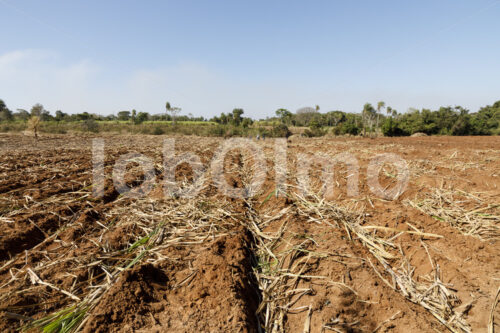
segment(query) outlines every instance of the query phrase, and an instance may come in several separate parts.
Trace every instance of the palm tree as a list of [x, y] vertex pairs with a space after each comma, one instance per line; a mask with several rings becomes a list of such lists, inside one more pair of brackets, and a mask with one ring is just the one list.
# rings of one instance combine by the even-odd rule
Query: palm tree
[[166, 105], [166, 112], [171, 114], [172, 118], [172, 122], [174, 126], [175, 124], [177, 114], [182, 110], [182, 109], [178, 107], [172, 107], [170, 103], [167, 100]]
[[377, 104], [377, 121], [376, 125], [377, 129], [379, 125], [379, 115], [383, 108], [385, 108], [385, 102], [381, 101], [380, 100]]
[[373, 119], [375, 116], [376, 112], [372, 105], [370, 103], [366, 103], [363, 108], [362, 114], [363, 124], [363, 134], [365, 137], [366, 133], [367, 126], [370, 130], [370, 134], [372, 133], [373, 125]]

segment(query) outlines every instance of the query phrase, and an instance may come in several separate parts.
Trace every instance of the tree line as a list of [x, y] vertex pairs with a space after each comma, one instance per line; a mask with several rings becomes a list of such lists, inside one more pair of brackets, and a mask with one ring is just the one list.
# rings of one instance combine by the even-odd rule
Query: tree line
[[441, 107], [437, 110], [421, 109], [410, 108], [407, 112], [401, 113], [382, 102], [378, 102], [375, 106], [369, 103], [365, 104], [359, 113], [350, 113], [338, 110], [321, 112], [319, 106], [302, 108], [294, 112], [281, 108], [275, 111], [274, 115], [257, 121], [244, 116], [244, 109], [236, 108], [231, 111], [209, 119], [180, 114], [182, 109], [173, 106], [167, 101], [164, 113], [152, 115], [146, 112], [141, 112], [124, 110], [111, 115], [105, 116], [86, 112], [74, 114], [68, 114], [58, 110], [53, 114], [44, 108], [42, 104], [35, 104], [30, 110], [18, 109], [14, 112], [8, 109], [4, 101], [0, 99], [0, 122], [6, 122], [27, 121], [31, 118], [36, 117], [43, 122], [82, 122], [90, 126], [96, 126], [93, 122], [99, 121], [104, 122], [109, 121], [128, 122], [132, 124], [140, 124], [146, 121], [153, 122], [168, 121], [175, 125], [176, 121], [183, 122], [208, 122], [225, 127], [241, 128], [245, 129], [253, 127], [272, 127], [272, 131], [289, 135], [289, 127], [305, 127], [303, 134], [307, 136], [320, 136], [330, 133], [336, 135], [372, 135], [378, 133], [388, 136], [408, 136], [417, 133], [423, 133], [429, 135], [500, 135], [500, 101], [480, 108], [477, 112], [472, 113], [461, 106], [448, 107]]
[[423, 133], [429, 135], [500, 135], [500, 100], [493, 104], [480, 108], [479, 112], [471, 113], [461, 106], [449, 107], [441, 107], [437, 110], [424, 109], [420, 110], [412, 108], [405, 113], [400, 113], [383, 102], [379, 102], [374, 106], [367, 102], [360, 113], [348, 113], [341, 111], [331, 111], [324, 113], [320, 113], [318, 108], [305, 108], [293, 113], [285, 109], [280, 109], [275, 112], [278, 119], [286, 125], [310, 127], [304, 134], [311, 136], [319, 136], [325, 134], [328, 127], [334, 135], [348, 134], [355, 135], [361, 134], [366, 135], [379, 132], [386, 136], [407, 136], [417, 133]]
[[[0, 99], [0, 122], [11, 121], [26, 121], [31, 117], [35, 116], [39, 117], [41, 121], [62, 121], [71, 122], [91, 120], [100, 121], [129, 121], [135, 123], [141, 123], [145, 121], [173, 121], [173, 116], [169, 114], [158, 114], [152, 115], [146, 112], [137, 112], [136, 110], [126, 111], [120, 111], [115, 115], [100, 115], [86, 112], [73, 114], [64, 113], [60, 110], [55, 111], [53, 116], [42, 104], [36, 103], [29, 111], [22, 109], [18, 109], [14, 112], [8, 109], [4, 101]], [[182, 115], [174, 117], [179, 121], [206, 121], [205, 117], [195, 117], [191, 115]]]

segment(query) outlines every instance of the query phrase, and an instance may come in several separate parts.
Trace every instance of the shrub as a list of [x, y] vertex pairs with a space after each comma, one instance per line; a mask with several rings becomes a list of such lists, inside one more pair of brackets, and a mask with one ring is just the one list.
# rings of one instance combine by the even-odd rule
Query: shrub
[[48, 126], [50, 127], [45, 127], [41, 130], [46, 133], [59, 134], [66, 134], [67, 132], [67, 131], [64, 127], [58, 126]]
[[271, 137], [271, 132], [264, 127], [259, 127], [257, 131], [259, 136], [263, 138], [266, 137]]
[[274, 126], [273, 127], [271, 133], [273, 137], [285, 137], [287, 138], [292, 134], [288, 128], [285, 124], [279, 124]]
[[219, 137], [223, 137], [225, 133], [225, 127], [221, 125], [215, 125], [217, 126], [210, 127], [208, 131], [208, 135], [211, 136]]
[[469, 135], [474, 132], [470, 123], [470, 118], [467, 116], [463, 116], [458, 118], [451, 129], [451, 134], [461, 136], [465, 135]]
[[312, 121], [310, 126], [309, 129], [306, 129], [303, 134], [307, 137], [318, 137], [323, 136], [325, 135], [327, 131], [323, 129], [319, 123], [315, 121]]
[[91, 119], [87, 119], [82, 122], [82, 127], [83, 131], [88, 132], [96, 133], [99, 132], [99, 126], [97, 122], [94, 119], [90, 118]]
[[27, 124], [26, 122], [19, 122], [15, 121], [17, 122], [0, 122], [0, 132], [17, 132], [26, 130]]
[[354, 135], [358, 135], [361, 131], [360, 127], [358, 127], [355, 123], [349, 122], [344, 122], [334, 127], [332, 131], [334, 135], [347, 135], [345, 134]]
[[12, 126], [11, 126], [8, 124], [1, 124], [0, 127], [0, 132], [8, 132], [13, 130]]
[[42, 122], [40, 125], [40, 132], [46, 133], [59, 134], [66, 134], [69, 128], [70, 129], [71, 128], [71, 124], [63, 121], [45, 121], [47, 122]]
[[148, 113], [143, 112], [139, 112], [133, 119], [134, 124], [141, 124], [145, 121], [148, 120]]
[[224, 134], [225, 137], [229, 137], [242, 136], [242, 132], [241, 128], [233, 126], [232, 125], [229, 129], [228, 128]]
[[381, 128], [383, 134], [390, 137], [395, 136], [400, 136], [409, 135], [404, 130], [399, 127], [399, 124], [391, 117], [386, 119]]
[[252, 124], [252, 120], [249, 118], [244, 118], [242, 122], [241, 121], [241, 125], [243, 128], [247, 128]]
[[165, 131], [159, 126], [155, 126], [152, 132], [153, 135], [161, 135], [165, 133]]

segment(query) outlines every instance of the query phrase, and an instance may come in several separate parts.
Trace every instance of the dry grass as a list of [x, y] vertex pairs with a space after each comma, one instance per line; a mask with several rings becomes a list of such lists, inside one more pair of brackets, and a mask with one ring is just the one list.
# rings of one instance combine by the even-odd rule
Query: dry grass
[[[408, 300], [423, 307], [452, 332], [470, 332], [470, 328], [460, 311], [456, 310], [460, 302], [451, 287], [443, 283], [439, 267], [430, 261], [434, 269], [432, 278], [426, 280], [422, 277], [414, 278], [415, 268], [411, 266], [401, 249], [389, 238], [383, 238], [373, 230], [381, 227], [362, 225], [364, 214], [354, 210], [342, 208], [331, 202], [325, 200], [319, 195], [312, 193], [305, 195], [296, 186], [287, 185], [288, 198], [294, 202], [293, 212], [310, 223], [325, 224], [345, 231], [347, 237], [353, 241], [359, 241], [371, 253], [383, 270], [379, 271], [369, 258], [366, 258], [380, 278], [390, 287], [400, 293]], [[296, 308], [292, 307], [303, 295], [307, 295], [311, 290], [298, 287], [300, 279], [325, 279], [325, 277], [308, 275], [309, 263], [315, 253], [307, 248], [315, 243], [312, 237], [308, 238], [297, 244], [285, 239], [287, 215], [290, 214], [289, 207], [273, 216], [263, 216], [255, 211], [251, 199], [247, 203], [249, 209], [249, 227], [256, 241], [254, 250], [256, 254], [258, 264], [255, 272], [263, 297], [259, 311], [265, 330], [271, 332], [284, 331], [287, 314], [311, 310], [306, 306]], [[385, 228], [384, 232], [405, 233], [421, 238], [442, 238], [441, 235], [431, 234], [415, 230], [400, 230]], [[271, 221], [277, 221], [281, 223], [274, 233], [262, 232]], [[336, 331], [335, 323], [325, 323], [323, 329]], [[306, 331], [310, 324], [309, 314], [307, 315], [304, 325]], [[338, 282], [328, 281], [349, 290], [351, 288]], [[243, 177], [252, 172], [243, 172]]]
[[[196, 200], [180, 199], [159, 200], [145, 199], [138, 200], [128, 205], [118, 205], [108, 213], [108, 224], [100, 223], [102, 227], [101, 233], [89, 240], [95, 245], [95, 249], [89, 257], [61, 257], [54, 259], [48, 258], [35, 267], [25, 267], [17, 272], [15, 280], [20, 281], [29, 276], [33, 284], [48, 287], [74, 301], [70, 306], [37, 320], [30, 320], [24, 329], [39, 328], [48, 332], [66, 332], [75, 331], [83, 327], [88, 316], [106, 292], [119, 280], [122, 273], [142, 262], [156, 263], [168, 259], [162, 254], [162, 250], [171, 247], [193, 246], [229, 234], [231, 228], [235, 223], [230, 210], [223, 201], [209, 201], [202, 197]], [[90, 277], [87, 285], [74, 286], [72, 290], [62, 290], [54, 283], [41, 280], [35, 272], [41, 272], [48, 267], [60, 265], [64, 262], [71, 262], [73, 267], [69, 272], [78, 270], [85, 266], [90, 271], [98, 271], [102, 273]], [[135, 225], [130, 230], [135, 232], [131, 236], [131, 241], [124, 248], [113, 250], [105, 240], [107, 234], [128, 225]], [[21, 284], [13, 292], [21, 294], [30, 292], [31, 287]]]
[[489, 203], [484, 200], [479, 193], [475, 194], [453, 189], [436, 188], [425, 194], [424, 199], [407, 200], [405, 203], [440, 221], [447, 223], [461, 232], [462, 234], [476, 237], [482, 240], [495, 239], [500, 239], [500, 203]]
[[[389, 240], [381, 237], [375, 233], [371, 233], [359, 223], [364, 219], [361, 214], [348, 212], [331, 202], [325, 201], [313, 194], [302, 196], [293, 193], [294, 201], [300, 206], [298, 211], [312, 221], [320, 221], [336, 228], [343, 228], [350, 239], [361, 242], [377, 260], [384, 270], [385, 274], [380, 272], [368, 257], [367, 259], [377, 274], [388, 286], [402, 294], [408, 300], [425, 308], [441, 323], [453, 332], [470, 332], [470, 328], [460, 313], [454, 310], [460, 303], [454, 292], [441, 281], [439, 266], [435, 265], [434, 277], [426, 282], [422, 282], [413, 278], [415, 268], [410, 265], [401, 249]], [[416, 232], [416, 236], [429, 236], [424, 233]], [[392, 280], [392, 284], [384, 275], [389, 276]]]
[[[296, 216], [305, 221], [343, 230], [350, 240], [361, 244], [372, 254], [365, 259], [384, 283], [410, 301], [423, 307], [452, 332], [471, 332], [458, 307], [459, 301], [451, 287], [443, 282], [439, 266], [430, 261], [434, 269], [429, 277], [414, 276], [415, 270], [392, 238], [384, 238], [378, 230], [396, 234], [405, 233], [417, 238], [439, 238], [443, 236], [415, 230], [406, 230], [364, 225], [362, 213], [353, 208], [340, 207], [313, 194], [303, 195], [291, 185], [286, 189], [293, 204], [277, 212], [265, 212], [259, 207], [280, 193], [277, 188], [260, 203], [253, 198], [245, 199], [245, 213], [236, 212], [232, 203], [219, 198], [200, 196], [194, 199], [142, 199], [131, 202], [120, 199], [115, 202], [113, 208], [105, 213], [105, 218], [96, 222], [97, 232], [85, 236], [88, 243], [95, 245], [88, 255], [76, 257], [69, 256], [80, 244], [66, 244], [59, 239], [62, 228], [46, 237], [45, 241], [17, 257], [28, 256], [37, 251], [44, 244], [51, 241], [59, 242], [62, 249], [57, 255], [47, 254], [34, 266], [26, 266], [11, 270], [12, 279], [2, 286], [16, 285], [9, 294], [0, 295], [0, 302], [16, 294], [35, 293], [46, 287], [66, 300], [63, 308], [37, 320], [12, 313], [13, 317], [28, 322], [27, 328], [37, 327], [47, 331], [75, 331], [83, 326], [94, 308], [110, 288], [118, 282], [123, 272], [145, 262], [156, 264], [169, 259], [164, 255], [168, 247], [188, 247], [231, 234], [235, 224], [241, 224], [253, 235], [254, 272], [262, 297], [258, 311], [260, 326], [267, 332], [284, 332], [288, 313], [305, 312], [304, 332], [310, 331], [312, 311], [311, 306], [297, 306], [303, 297], [312, 293], [312, 289], [303, 287], [303, 280], [314, 280], [356, 293], [349, 286], [322, 276], [311, 275], [312, 263], [319, 258], [323, 259], [331, 254], [314, 252], [316, 241], [313, 235], [298, 235], [293, 233], [288, 223], [290, 216]], [[477, 195], [456, 191], [438, 189], [423, 200], [407, 201], [407, 204], [450, 224], [465, 234], [485, 239], [498, 238], [499, 224], [498, 205], [488, 204]], [[20, 208], [0, 216], [0, 222], [11, 223], [13, 217], [32, 208], [47, 210], [51, 207], [78, 201], [84, 202], [86, 207], [91, 208], [95, 203], [89, 200], [90, 193], [85, 184], [74, 184], [80, 190], [49, 197], [37, 203], [29, 196], [22, 199], [0, 198], [0, 207], [14, 204]], [[41, 279], [42, 272], [49, 267], [56, 267], [69, 262], [68, 273], [72, 274], [83, 268], [91, 272], [89, 279], [66, 290], [59, 287], [55, 281]], [[246, 156], [242, 166], [227, 170], [242, 178], [242, 183], [248, 185], [250, 177], [255, 173], [251, 156]], [[120, 228], [131, 231], [129, 241], [118, 249], [107, 242], [107, 236]], [[60, 221], [64, 229], [75, 227], [74, 218], [66, 218]], [[325, 330], [337, 331], [335, 321], [323, 325]], [[8, 271], [12, 263], [20, 258], [15, 257], [0, 268]], [[190, 280], [191, 274], [178, 285]]]
[[[352, 288], [341, 282], [333, 281], [326, 276], [312, 275], [311, 271], [317, 259], [323, 259], [334, 255], [330, 253], [318, 252], [314, 250], [317, 243], [312, 235], [298, 234], [291, 231], [288, 224], [290, 215], [293, 209], [288, 207], [271, 216], [266, 214], [258, 213], [254, 210], [252, 201], [248, 199], [247, 227], [252, 234], [255, 241], [253, 245], [256, 263], [254, 272], [262, 297], [258, 312], [262, 326], [266, 332], [281, 332], [286, 331], [286, 321], [288, 314], [294, 314], [307, 311], [304, 324], [304, 333], [310, 330], [312, 311], [311, 306], [297, 306], [303, 296], [312, 295], [315, 290], [301, 285], [301, 281], [309, 281], [339, 288], [350, 293], [357, 294]], [[267, 232], [261, 231], [272, 225], [273, 232]]]
[[494, 315], [495, 309], [497, 305], [500, 300], [500, 286], [497, 291], [496, 295], [492, 304], [492, 307], [490, 313], [488, 327], [488, 333], [493, 333], [495, 332], [494, 325], [495, 327], [494, 319]]
[[[297, 306], [297, 304], [304, 296], [312, 294], [313, 290], [309, 287], [300, 286], [303, 280], [314, 280], [354, 292], [351, 288], [340, 282], [335, 282], [324, 276], [315, 276], [310, 273], [316, 259], [330, 256], [331, 254], [314, 252], [316, 242], [312, 235], [300, 235], [293, 232], [288, 224], [290, 215], [294, 209], [290, 206], [276, 212], [262, 210], [262, 206], [274, 196], [279, 196], [279, 189], [266, 191], [271, 193], [258, 203], [255, 198], [249, 198], [245, 200], [246, 211], [242, 224], [253, 236], [252, 250], [254, 255], [254, 273], [261, 296], [260, 304], [257, 310], [259, 325], [264, 332], [286, 332], [286, 322], [288, 314], [306, 312], [304, 324], [304, 332], [309, 332], [311, 327], [312, 306]], [[252, 175], [256, 176], [255, 159], [250, 155], [244, 155], [242, 168], [233, 170], [242, 181], [244, 185], [248, 186]]]

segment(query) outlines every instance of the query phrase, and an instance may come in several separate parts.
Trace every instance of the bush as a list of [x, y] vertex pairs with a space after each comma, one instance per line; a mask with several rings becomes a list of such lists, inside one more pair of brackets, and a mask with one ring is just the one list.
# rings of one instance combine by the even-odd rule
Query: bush
[[67, 132], [67, 131], [64, 127], [58, 126], [48, 126], [50, 127], [43, 128], [42, 131], [46, 133], [59, 134], [66, 134]]
[[327, 132], [321, 129], [306, 129], [303, 134], [304, 136], [309, 137], [320, 137], [325, 135], [326, 133]]
[[64, 122], [49, 121], [45, 122], [40, 123], [40, 132], [46, 133], [57, 134], [66, 134], [71, 124], [66, 123]]
[[463, 116], [458, 118], [451, 129], [451, 134], [454, 135], [461, 136], [465, 135], [469, 135], [473, 133], [473, 129], [470, 123], [470, 118], [467, 116]]
[[228, 129], [227, 129], [224, 135], [226, 137], [231, 137], [242, 136], [242, 132], [241, 128], [233, 126], [232, 126]]
[[249, 118], [244, 118], [241, 124], [241, 126], [244, 128], [248, 128], [251, 124], [252, 126], [252, 120]]
[[271, 133], [273, 137], [283, 137], [287, 138], [292, 134], [288, 128], [285, 124], [279, 124], [275, 126], [273, 126]]
[[325, 135], [327, 131], [323, 129], [319, 123], [315, 120], [314, 120], [310, 122], [310, 126], [309, 129], [306, 129], [303, 134], [307, 137], [318, 137], [323, 136]]
[[9, 132], [13, 130], [13, 127], [8, 124], [1, 124], [0, 127], [0, 132]]
[[91, 119], [87, 119], [82, 122], [82, 127], [83, 131], [95, 133], [99, 132], [99, 126], [97, 122], [94, 119], [90, 118]]
[[208, 131], [208, 135], [211, 136], [219, 137], [223, 137], [225, 133], [225, 127], [222, 125], [212, 126]]
[[394, 121], [392, 117], [386, 119], [381, 128], [382, 132], [385, 136], [393, 137], [394, 136], [400, 136], [409, 135], [409, 133], [407, 133], [402, 129], [400, 128], [398, 123]]
[[493, 106], [488, 106], [480, 109], [478, 113], [474, 114], [471, 120], [472, 131], [476, 135], [498, 135], [500, 132], [500, 102], [496, 102]]
[[148, 120], [148, 113], [143, 112], [139, 112], [133, 119], [134, 124], [142, 124], [143, 122]]
[[17, 132], [26, 130], [26, 126], [27, 126], [26, 122], [0, 122], [0, 132]]
[[166, 132], [159, 126], [155, 126], [152, 132], [153, 135], [162, 135]]
[[264, 127], [259, 127], [257, 133], [258, 131], [258, 135], [262, 138], [269, 137], [271, 137], [271, 132], [267, 129]]
[[344, 123], [337, 125], [333, 130], [333, 134], [338, 135], [347, 135], [345, 134], [353, 135], [357, 135], [360, 133], [361, 129], [354, 123], [348, 122], [344, 122]]

